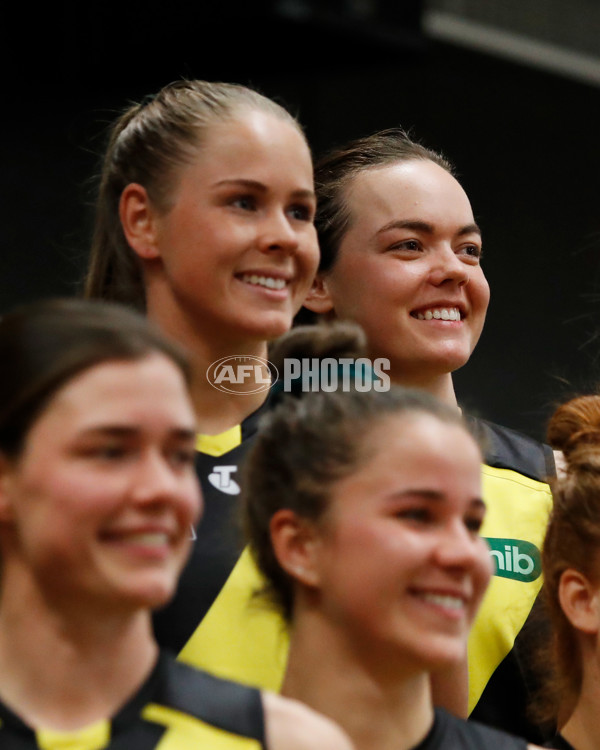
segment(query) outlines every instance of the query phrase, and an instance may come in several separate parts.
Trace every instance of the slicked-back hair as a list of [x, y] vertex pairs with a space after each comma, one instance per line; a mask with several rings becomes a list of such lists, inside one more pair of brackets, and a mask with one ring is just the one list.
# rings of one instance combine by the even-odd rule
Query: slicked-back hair
[[220, 122], [230, 121], [245, 111], [256, 110], [272, 114], [294, 126], [304, 138], [303, 131], [297, 120], [283, 106], [253, 89], [237, 84], [196, 80], [180, 80], [167, 85], [156, 94], [128, 108], [116, 121], [111, 130], [102, 165], [96, 204], [96, 215], [89, 262], [83, 295], [89, 298], [100, 298], [130, 305], [141, 311], [145, 310], [146, 300], [141, 264], [125, 238], [119, 215], [119, 200], [127, 184], [136, 183], [145, 188], [152, 204], [159, 212], [167, 212], [171, 207], [180, 169], [198, 156], [208, 129]]
[[321, 252], [320, 271], [329, 271], [335, 262], [341, 241], [352, 224], [352, 216], [347, 199], [349, 189], [354, 179], [363, 172], [381, 168], [398, 163], [420, 160], [428, 160], [436, 164], [454, 176], [454, 169], [451, 163], [441, 154], [414, 141], [405, 131], [399, 128], [391, 128], [351, 141], [343, 146], [334, 148], [319, 159], [315, 166], [315, 179], [317, 202], [316, 224]]

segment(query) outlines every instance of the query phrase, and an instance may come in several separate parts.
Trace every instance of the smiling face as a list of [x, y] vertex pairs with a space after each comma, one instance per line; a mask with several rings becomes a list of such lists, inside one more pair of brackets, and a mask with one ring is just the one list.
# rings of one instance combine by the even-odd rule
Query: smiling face
[[471, 437], [458, 425], [443, 423], [431, 415], [413, 414], [385, 418], [364, 438], [369, 452], [358, 471], [334, 484], [326, 514], [321, 523], [317, 551], [320, 611], [367, 657], [387, 663], [396, 653], [404, 665], [427, 670], [446, 665], [463, 657], [469, 628], [491, 575], [490, 552], [478, 532], [484, 515], [480, 483], [481, 454]]
[[333, 268], [323, 276], [325, 292], [336, 317], [355, 320], [366, 330], [372, 356], [390, 358], [392, 375], [397, 382], [418, 385], [456, 370], [467, 362], [481, 334], [489, 300], [489, 288], [480, 265], [481, 239], [468, 198], [459, 183], [443, 168], [429, 160], [412, 160], [362, 172], [355, 177], [347, 190], [346, 201], [351, 217], [349, 229], [342, 239]]
[[[195, 160], [181, 170], [171, 209], [156, 218], [155, 254], [160, 260], [168, 293], [169, 306], [192, 323], [197, 332], [222, 339], [251, 338], [272, 339], [287, 331], [310, 286], [318, 263], [319, 253], [314, 220], [315, 203], [311, 155], [303, 136], [292, 124], [269, 113], [245, 109], [236, 118], [210, 126], [203, 138]], [[150, 310], [160, 316], [162, 311], [153, 307], [152, 286], [149, 290]]]
[[4, 580], [18, 570], [50, 599], [83, 608], [88, 604], [111, 607], [111, 611], [155, 607], [165, 603], [172, 595], [189, 550], [190, 528], [199, 515], [201, 500], [194, 467], [195, 418], [180, 370], [164, 355], [154, 354], [137, 361], [109, 361], [93, 367], [74, 377], [56, 394], [29, 431], [22, 454], [13, 463], [3, 464], [0, 504], [0, 527]]

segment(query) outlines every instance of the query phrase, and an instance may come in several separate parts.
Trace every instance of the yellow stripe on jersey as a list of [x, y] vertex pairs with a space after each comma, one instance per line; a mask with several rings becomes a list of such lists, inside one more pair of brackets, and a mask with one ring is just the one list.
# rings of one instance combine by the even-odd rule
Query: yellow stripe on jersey
[[280, 688], [287, 659], [289, 638], [283, 617], [252, 595], [263, 587], [264, 581], [247, 549], [243, 553], [211, 608], [179, 655], [180, 660], [224, 678], [276, 691]]
[[229, 452], [241, 444], [242, 440], [241, 425], [239, 424], [223, 432], [215, 435], [198, 434], [196, 438], [196, 450], [208, 455], [219, 457]]
[[156, 746], [156, 750], [200, 750], [204, 748], [212, 750], [261, 750], [262, 744], [254, 739], [240, 736], [210, 725], [193, 716], [165, 706], [150, 703], [144, 709], [141, 714], [146, 720], [163, 725], [168, 728]]
[[110, 722], [106, 720], [101, 720], [80, 730], [65, 732], [43, 729], [36, 731], [36, 739], [40, 750], [100, 750], [108, 745], [110, 740]]
[[[494, 575], [472, 629], [469, 640], [469, 712], [474, 708], [493, 673], [512, 648], [516, 637], [526, 621], [542, 583], [541, 575], [532, 581], [521, 580]], [[507, 469], [494, 468], [484, 465], [482, 474], [483, 486], [483, 497], [487, 507], [486, 515], [481, 533], [488, 538], [528, 542], [541, 550], [552, 501], [552, 496], [548, 485]]]

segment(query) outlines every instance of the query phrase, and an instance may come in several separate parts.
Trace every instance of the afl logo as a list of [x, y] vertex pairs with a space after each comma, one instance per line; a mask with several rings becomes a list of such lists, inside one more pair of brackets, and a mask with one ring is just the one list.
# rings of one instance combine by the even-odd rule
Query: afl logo
[[260, 357], [240, 355], [235, 355], [222, 358], [212, 363], [207, 370], [206, 374], [208, 382], [215, 388], [224, 392], [241, 395], [247, 395], [269, 390], [278, 377], [278, 372], [274, 365], [266, 359]]

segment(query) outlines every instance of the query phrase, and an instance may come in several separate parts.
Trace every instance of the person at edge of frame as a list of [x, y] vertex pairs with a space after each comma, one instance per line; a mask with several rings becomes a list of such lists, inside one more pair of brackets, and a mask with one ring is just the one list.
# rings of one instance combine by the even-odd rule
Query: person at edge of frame
[[598, 746], [600, 693], [598, 689], [600, 616], [600, 572], [598, 552], [600, 548], [600, 508], [598, 501], [600, 486], [600, 395], [579, 396], [559, 405], [549, 422], [547, 436], [549, 443], [564, 455], [565, 469], [552, 484], [554, 502], [542, 552], [543, 581], [542, 598], [551, 627], [544, 638], [537, 645], [536, 664], [540, 670], [540, 689], [531, 706], [532, 714], [539, 720], [559, 730], [544, 746], [564, 750], [591, 750]]
[[152, 750], [188, 750], [201, 747], [223, 750], [284, 750], [322, 747], [351, 750], [350, 742], [331, 721], [281, 696], [223, 680], [181, 663], [157, 644], [152, 632], [151, 611], [172, 596], [190, 548], [189, 528], [201, 511], [201, 494], [194, 468], [195, 416], [189, 396], [190, 367], [181, 350], [151, 327], [146, 318], [118, 305], [71, 299], [36, 302], [5, 314], [0, 321], [0, 554], [2, 575], [0, 610], [0, 746], [4, 750]]

